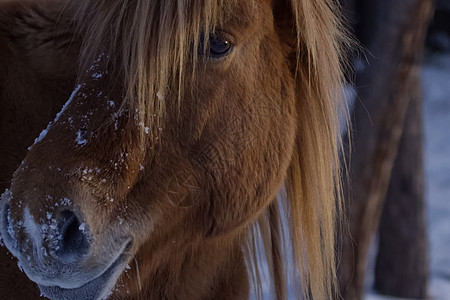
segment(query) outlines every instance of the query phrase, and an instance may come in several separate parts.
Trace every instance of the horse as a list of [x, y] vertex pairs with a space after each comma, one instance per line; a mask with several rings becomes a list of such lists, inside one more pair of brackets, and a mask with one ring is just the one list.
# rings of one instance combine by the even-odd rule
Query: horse
[[[261, 256], [269, 266], [274, 298], [287, 299], [287, 276], [299, 277], [297, 296], [307, 299], [331, 299], [336, 294], [335, 237], [342, 215], [339, 115], [345, 107], [341, 100], [343, 81], [343, 55], [347, 42], [337, 4], [328, 0], [164, 0], [1, 0], [0, 8], [0, 187], [3, 192], [0, 204], [0, 229], [3, 246], [0, 253], [0, 294], [2, 299], [40, 299], [40, 295], [53, 299], [248, 299], [252, 286], [261, 297]], [[291, 271], [282, 249], [292, 250]]]

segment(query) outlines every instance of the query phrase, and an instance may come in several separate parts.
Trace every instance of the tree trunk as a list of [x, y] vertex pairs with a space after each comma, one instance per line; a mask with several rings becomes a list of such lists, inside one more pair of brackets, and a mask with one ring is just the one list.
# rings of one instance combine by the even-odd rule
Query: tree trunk
[[391, 176], [391, 179], [380, 222], [379, 235], [379, 245], [375, 271], [375, 289], [382, 294], [405, 298], [424, 299], [427, 295], [428, 270], [424, 194], [423, 136], [422, 119], [423, 107], [420, 74], [415, 74], [411, 87], [410, 94], [411, 98], [398, 153]]
[[342, 257], [339, 264], [341, 296], [346, 300], [361, 299], [364, 286], [364, 275], [366, 267], [366, 255], [377, 229], [398, 149], [410, 97], [409, 89], [415, 75], [419, 72], [426, 29], [432, 6], [432, 0], [406, 0], [398, 1], [380, 0], [377, 10], [372, 12], [376, 16], [377, 24], [374, 28], [373, 37], [367, 46], [370, 52], [369, 63], [357, 78], [358, 97], [354, 107], [353, 120], [354, 135], [352, 142], [352, 156], [347, 159], [350, 163], [350, 182], [345, 194], [351, 198], [347, 206], [350, 226], [349, 233], [342, 238]]

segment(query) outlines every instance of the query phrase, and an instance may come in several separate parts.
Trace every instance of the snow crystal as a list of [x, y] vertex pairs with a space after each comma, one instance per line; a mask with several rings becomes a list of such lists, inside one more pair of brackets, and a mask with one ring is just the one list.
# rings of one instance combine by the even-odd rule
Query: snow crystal
[[[46, 129], [42, 130], [38, 137], [39, 138], [36, 138], [33, 145], [41, 141], [42, 141], [43, 138], [47, 135], [48, 131], [49, 130], [51, 125], [52, 125], [52, 123], [51, 121], [48, 125], [48, 127]], [[31, 149], [32, 146], [28, 147], [28, 150], [32, 150]]]
[[93, 73], [91, 77], [95, 79], [99, 79], [103, 77], [103, 74], [101, 73]]
[[77, 132], [77, 136], [75, 140], [76, 143], [81, 146], [85, 146], [88, 142], [88, 141], [85, 136], [86, 132], [85, 130], [80, 130]]
[[45, 238], [45, 234], [48, 232], [49, 226], [48, 224], [44, 223], [41, 224], [42, 237], [43, 239]]
[[64, 206], [68, 206], [71, 205], [71, 200], [65, 197], [66, 198], [64, 198], [60, 200], [60, 204]]
[[49, 226], [50, 229], [55, 230], [58, 228], [57, 223], [56, 225], [56, 220], [54, 219], [51, 220], [52, 222]]

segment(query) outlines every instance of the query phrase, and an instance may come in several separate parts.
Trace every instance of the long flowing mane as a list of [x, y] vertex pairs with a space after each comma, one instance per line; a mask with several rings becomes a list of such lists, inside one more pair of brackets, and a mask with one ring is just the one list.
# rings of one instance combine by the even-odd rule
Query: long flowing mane
[[[257, 287], [260, 286], [256, 256], [266, 253], [271, 267], [272, 279], [278, 299], [286, 298], [286, 266], [283, 262], [282, 247], [284, 225], [290, 237], [285, 246], [291, 249], [301, 280], [304, 298], [319, 299], [332, 298], [333, 288], [336, 284], [335, 269], [335, 229], [340, 220], [335, 218], [342, 213], [340, 180], [341, 174], [338, 154], [340, 150], [338, 118], [338, 111], [345, 111], [345, 106], [340, 103], [342, 82], [342, 49], [346, 42], [342, 27], [336, 13], [338, 9], [332, 0], [290, 0], [280, 14], [288, 28], [283, 29], [291, 46], [292, 68], [296, 73], [299, 123], [294, 155], [285, 182], [285, 192], [282, 200], [271, 205], [255, 224], [256, 228], [249, 230], [247, 241], [248, 264], [256, 263], [251, 268]], [[127, 86], [127, 97], [131, 100], [132, 108], [138, 108], [140, 120], [149, 126], [158, 126], [164, 116], [164, 95], [169, 84], [180, 84], [184, 79], [184, 69], [188, 59], [198, 60], [195, 49], [199, 47], [202, 35], [206, 36], [223, 22], [224, 12], [236, 5], [236, 1], [167, 0], [163, 1], [138, 0], [134, 1], [85, 0], [69, 8], [76, 10], [77, 23], [86, 38], [82, 50], [82, 70], [101, 53], [106, 51]], [[266, 249], [259, 249], [256, 235], [260, 232]], [[287, 225], [282, 222], [280, 212], [286, 212]], [[150, 57], [158, 57], [158, 61], [150, 61]], [[248, 5], [257, 5], [252, 0]], [[154, 114], [158, 121], [154, 123]]]

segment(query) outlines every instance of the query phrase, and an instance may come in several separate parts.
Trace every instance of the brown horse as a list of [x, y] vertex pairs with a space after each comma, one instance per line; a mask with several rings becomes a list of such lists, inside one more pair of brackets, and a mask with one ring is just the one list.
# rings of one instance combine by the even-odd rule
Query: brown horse
[[[2, 246], [0, 256], [0, 299], [38, 299], [39, 292], [51, 299], [248, 299], [252, 279], [257, 290], [259, 285], [259, 255], [265, 252], [277, 300], [286, 298], [286, 268], [282, 252], [284, 245], [291, 248], [303, 297], [323, 300], [333, 297], [335, 278], [334, 234], [340, 210], [339, 124], [337, 118], [342, 83], [341, 48], [346, 43], [331, 0], [33, 0], [1, 0], [0, 7], [0, 187], [4, 191], [0, 204], [0, 226], [3, 242], [14, 258]], [[284, 241], [281, 212], [286, 212], [290, 241]], [[275, 199], [280, 190], [285, 194], [279, 202]], [[259, 248], [258, 236], [262, 237], [264, 249]]]

